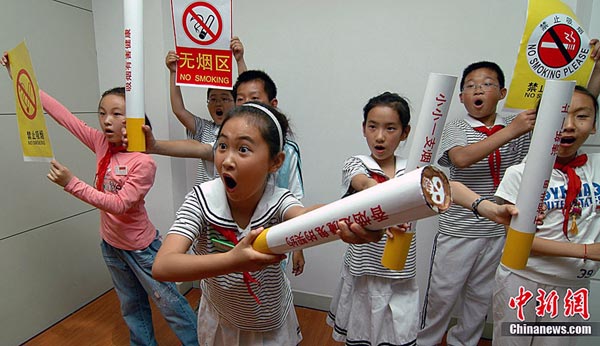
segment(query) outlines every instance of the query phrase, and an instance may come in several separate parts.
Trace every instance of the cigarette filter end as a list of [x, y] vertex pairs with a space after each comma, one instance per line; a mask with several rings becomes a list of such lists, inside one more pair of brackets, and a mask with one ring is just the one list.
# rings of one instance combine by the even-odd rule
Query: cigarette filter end
[[262, 253], [269, 254], [274, 254], [270, 249], [268, 245], [266, 237], [269, 230], [269, 228], [267, 228], [260, 233], [255, 240], [252, 245], [255, 250]]
[[509, 228], [501, 260], [501, 263], [510, 268], [517, 270], [523, 269], [526, 267], [531, 248], [536, 233], [528, 233], [519, 231]]
[[126, 123], [127, 134], [128, 142], [127, 150], [130, 152], [143, 152], [146, 150], [145, 145], [145, 136], [143, 132], [142, 127], [145, 123], [145, 118], [127, 118]]
[[403, 270], [404, 268], [414, 233], [415, 232], [406, 232], [392, 231], [394, 236], [393, 238], [388, 238], [386, 242], [383, 255], [380, 263], [385, 267], [392, 270]]

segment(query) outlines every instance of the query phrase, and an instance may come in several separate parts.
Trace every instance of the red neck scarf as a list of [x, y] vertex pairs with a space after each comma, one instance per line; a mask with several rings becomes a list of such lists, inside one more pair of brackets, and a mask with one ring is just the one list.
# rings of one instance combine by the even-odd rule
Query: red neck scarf
[[[494, 188], [498, 188], [500, 181], [500, 177], [501, 155], [498, 147], [496, 150], [489, 154], [488, 159], [490, 169], [490, 173], [493, 180]], [[488, 137], [492, 135], [505, 127], [502, 125], [494, 125], [491, 129], [486, 126], [482, 126], [474, 127], [473, 129], [478, 132], [486, 134]]]
[[385, 182], [385, 181], [389, 180], [386, 176], [376, 173], [372, 172], [371, 174], [371, 178], [375, 180], [378, 184], [381, 183]]
[[112, 156], [116, 153], [125, 151], [127, 149], [123, 145], [115, 146], [109, 143], [107, 151], [100, 161], [98, 163], [97, 176], [96, 185], [96, 189], [100, 191], [104, 191], [103, 185], [105, 176], [107, 172]]
[[568, 179], [566, 199], [562, 211], [564, 217], [563, 226], [563, 232], [568, 239], [567, 229], [569, 216], [576, 198], [581, 190], [581, 179], [575, 172], [574, 168], [583, 166], [587, 161], [588, 158], [586, 154], [583, 154], [578, 156], [566, 164], [561, 164], [555, 161], [554, 168], [559, 170], [566, 174]]
[[[239, 241], [238, 241], [235, 230], [230, 229], [211, 224], [214, 229], [216, 230], [228, 240], [232, 242], [235, 245], [237, 245]], [[254, 298], [257, 304], [262, 304], [257, 296], [253, 291], [250, 285], [252, 283], [256, 283], [254, 284], [261, 285], [255, 278], [251, 276], [249, 272], [243, 272], [243, 279], [246, 286], [249, 294]]]

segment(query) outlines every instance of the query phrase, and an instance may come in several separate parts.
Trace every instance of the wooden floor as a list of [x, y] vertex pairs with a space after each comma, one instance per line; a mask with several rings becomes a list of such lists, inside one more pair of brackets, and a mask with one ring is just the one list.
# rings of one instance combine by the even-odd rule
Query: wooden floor
[[[118, 299], [113, 289], [55, 325], [23, 344], [29, 346], [38, 346], [59, 345], [63, 346], [100, 345], [129, 346], [129, 333], [127, 327], [120, 314]], [[344, 345], [331, 340], [331, 328], [325, 322], [326, 312], [296, 306], [297, 313], [303, 336], [302, 346], [327, 346]], [[162, 346], [180, 345], [178, 340], [158, 311], [152, 306], [156, 340]], [[200, 296], [200, 289], [192, 289], [185, 295], [192, 307], [197, 307]]]
[[[120, 314], [118, 299], [113, 289], [103, 295], [50, 328], [23, 344], [29, 346], [38, 346], [59, 345], [64, 346], [97, 345], [102, 346], [106, 345], [125, 346], [129, 345], [129, 332]], [[326, 312], [302, 307], [295, 307], [303, 336], [302, 346], [338, 346], [344, 344], [333, 341], [331, 337], [332, 330], [325, 322]], [[160, 346], [180, 345], [178, 340], [158, 311], [153, 307], [153, 317], [156, 337]], [[192, 307], [196, 307], [200, 297], [200, 289], [192, 289], [185, 295]], [[492, 345], [490, 341], [482, 339], [478, 346]]]

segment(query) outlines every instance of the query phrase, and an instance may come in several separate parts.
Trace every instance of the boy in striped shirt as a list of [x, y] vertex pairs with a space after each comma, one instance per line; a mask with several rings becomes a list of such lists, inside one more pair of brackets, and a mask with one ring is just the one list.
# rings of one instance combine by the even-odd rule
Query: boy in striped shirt
[[[505, 239], [504, 226], [480, 217], [470, 210], [453, 204], [446, 213], [440, 215], [439, 230], [434, 242], [429, 280], [421, 317], [421, 327], [417, 340], [418, 345], [435, 345], [441, 342], [448, 325], [455, 303], [460, 301], [458, 321], [447, 333], [447, 343], [454, 345], [476, 345], [482, 334], [486, 315], [490, 305], [494, 281], [494, 274], [499, 262]], [[460, 98], [467, 112], [466, 117], [450, 122], [445, 126], [440, 147], [441, 156], [438, 163], [449, 168], [451, 180], [459, 181], [484, 198], [492, 199], [505, 170], [510, 166], [520, 163], [528, 151], [530, 140], [529, 133], [535, 124], [535, 110], [526, 110], [516, 115], [501, 117], [496, 112], [498, 102], [506, 96], [505, 80], [501, 68], [493, 62], [481, 61], [469, 65], [462, 73]], [[476, 204], [472, 209], [477, 210]]]

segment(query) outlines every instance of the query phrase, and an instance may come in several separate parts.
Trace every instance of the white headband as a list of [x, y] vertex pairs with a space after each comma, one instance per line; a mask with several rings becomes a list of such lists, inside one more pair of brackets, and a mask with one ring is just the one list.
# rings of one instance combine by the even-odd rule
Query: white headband
[[265, 107], [254, 103], [246, 103], [241, 106], [250, 106], [259, 109], [265, 113], [271, 118], [275, 125], [278, 131], [279, 139], [279, 151], [283, 151], [283, 136], [281, 127], [278, 120], [277, 119], [273, 113]]

